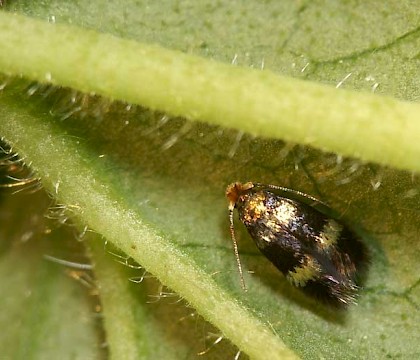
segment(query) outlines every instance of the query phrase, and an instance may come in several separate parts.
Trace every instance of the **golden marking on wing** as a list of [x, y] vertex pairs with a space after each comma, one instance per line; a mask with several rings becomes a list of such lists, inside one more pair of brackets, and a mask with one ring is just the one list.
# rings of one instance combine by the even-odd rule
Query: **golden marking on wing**
[[336, 221], [332, 219], [328, 219], [327, 223], [324, 226], [321, 232], [318, 237], [317, 237], [321, 245], [326, 248], [336, 244], [339, 237], [343, 229], [343, 226], [341, 225]]
[[278, 204], [273, 215], [277, 220], [280, 224], [288, 225], [291, 220], [295, 218], [296, 214], [296, 206], [288, 202], [282, 201], [278, 203]]
[[294, 267], [294, 269], [289, 271], [286, 277], [290, 283], [297, 287], [304, 287], [309, 280], [315, 280], [320, 272], [320, 267], [317, 261], [310, 257], [305, 257], [305, 263], [299, 266]]

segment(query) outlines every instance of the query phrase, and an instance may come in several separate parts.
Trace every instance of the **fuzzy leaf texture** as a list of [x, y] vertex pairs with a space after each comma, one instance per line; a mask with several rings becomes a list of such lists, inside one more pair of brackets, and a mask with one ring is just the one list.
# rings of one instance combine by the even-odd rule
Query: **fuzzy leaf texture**
[[[0, 16], [0, 70], [5, 74], [0, 97], [0, 135], [32, 166], [50, 195], [27, 186], [22, 192], [2, 191], [0, 217], [0, 277], [3, 332], [0, 339], [5, 358], [190, 358], [217, 359], [234, 358], [237, 348], [252, 358], [419, 358], [420, 265], [415, 257], [419, 250], [419, 184], [416, 175], [400, 169], [418, 170], [419, 147], [417, 42], [418, 10], [416, 3], [387, 2], [351, 3], [276, 2], [218, 3], [202, 1], [122, 2], [7, 1]], [[370, 270], [358, 304], [341, 313], [327, 307], [293, 289], [259, 252], [238, 222], [239, 245], [249, 290], [246, 294], [240, 288], [229, 236], [224, 188], [233, 180], [266, 182], [290, 187], [312, 194], [331, 204], [359, 232], [371, 253]], [[89, 265], [94, 269], [79, 269], [52, 262], [50, 257]], [[168, 287], [164, 288], [148, 273], [140, 284], [129, 280], [142, 279], [144, 267]], [[348, 159], [316, 148], [354, 157]], [[360, 159], [390, 166], [361, 163]]]

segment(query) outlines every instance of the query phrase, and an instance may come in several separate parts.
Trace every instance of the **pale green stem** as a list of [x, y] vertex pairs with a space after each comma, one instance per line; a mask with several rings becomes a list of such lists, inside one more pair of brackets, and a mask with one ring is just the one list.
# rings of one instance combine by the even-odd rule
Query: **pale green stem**
[[67, 205], [69, 211], [73, 212], [74, 216], [103, 236], [154, 275], [164, 284], [184, 298], [205, 318], [221, 330], [225, 336], [251, 357], [257, 359], [293, 359], [297, 356], [276, 336], [272, 332], [269, 326], [250, 314], [237, 300], [217, 286], [211, 275], [206, 273], [189, 257], [179, 248], [157, 233], [155, 229], [144, 223], [140, 217], [122, 201], [123, 195], [115, 193], [114, 185], [103, 178], [104, 169], [97, 169], [95, 163], [73, 139], [65, 136], [47, 121], [26, 113], [13, 102], [12, 95], [5, 93], [0, 98], [0, 134], [28, 161], [41, 177], [45, 187], [55, 194], [59, 201]]
[[418, 119], [420, 104], [403, 102], [387, 97], [341, 90], [321, 85], [280, 76], [271, 72], [235, 67], [170, 50], [126, 40], [76, 27], [52, 24], [0, 11], [0, 71], [13, 75], [21, 75], [37, 81], [67, 86], [89, 93], [94, 93], [164, 111], [170, 114], [242, 130], [253, 134], [305, 144], [326, 150], [403, 169], [420, 170], [420, 123]]

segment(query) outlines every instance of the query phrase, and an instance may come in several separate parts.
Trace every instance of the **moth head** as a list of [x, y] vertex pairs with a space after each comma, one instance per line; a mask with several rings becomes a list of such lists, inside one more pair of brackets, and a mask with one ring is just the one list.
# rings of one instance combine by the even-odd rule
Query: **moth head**
[[226, 196], [229, 201], [229, 210], [233, 210], [240, 196], [247, 191], [253, 188], [254, 184], [252, 182], [248, 182], [243, 184], [239, 182], [236, 182], [229, 185], [226, 190]]

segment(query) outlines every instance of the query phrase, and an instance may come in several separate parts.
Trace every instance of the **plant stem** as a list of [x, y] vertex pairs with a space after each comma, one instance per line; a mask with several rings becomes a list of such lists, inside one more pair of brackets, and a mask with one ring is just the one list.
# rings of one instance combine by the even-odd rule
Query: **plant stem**
[[12, 75], [21, 75], [37, 81], [71, 87], [89, 93], [94, 93], [166, 112], [172, 115], [237, 129], [257, 135], [310, 145], [324, 150], [396, 167], [401, 169], [420, 170], [420, 124], [418, 120], [420, 104], [406, 103], [387, 97], [341, 90], [321, 85], [280, 76], [270, 72], [231, 66], [155, 46], [146, 45], [75, 27], [51, 24], [18, 15], [0, 12], [0, 70]]

